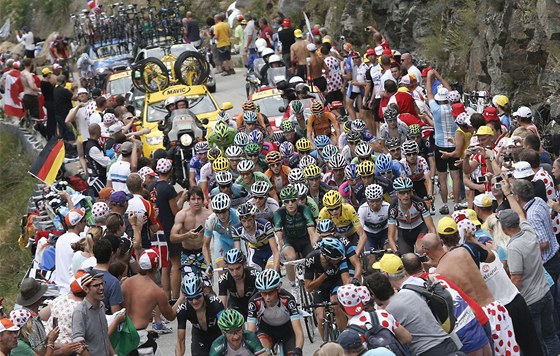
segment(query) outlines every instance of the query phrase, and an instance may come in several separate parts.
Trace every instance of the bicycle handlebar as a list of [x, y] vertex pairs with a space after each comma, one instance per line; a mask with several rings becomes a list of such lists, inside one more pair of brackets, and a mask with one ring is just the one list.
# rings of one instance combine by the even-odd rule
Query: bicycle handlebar
[[376, 250], [373, 249], [367, 250], [362, 253], [365, 255], [376, 254], [389, 253], [393, 253], [393, 250], [389, 248], [386, 249]]
[[305, 309], [315, 308], [326, 307], [334, 306], [338, 305], [338, 303], [329, 301], [330, 302], [325, 302], [313, 304], [303, 305], [302, 308]]
[[299, 265], [304, 264], [306, 259], [304, 258], [302, 259], [300, 259], [291, 261], [281, 262], [281, 265]]

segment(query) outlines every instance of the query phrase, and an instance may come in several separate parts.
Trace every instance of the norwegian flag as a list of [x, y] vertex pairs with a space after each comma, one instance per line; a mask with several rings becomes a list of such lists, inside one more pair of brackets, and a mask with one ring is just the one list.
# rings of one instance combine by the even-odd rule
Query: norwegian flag
[[92, 10], [97, 7], [97, 0], [87, 0], [88, 5], [91, 10]]

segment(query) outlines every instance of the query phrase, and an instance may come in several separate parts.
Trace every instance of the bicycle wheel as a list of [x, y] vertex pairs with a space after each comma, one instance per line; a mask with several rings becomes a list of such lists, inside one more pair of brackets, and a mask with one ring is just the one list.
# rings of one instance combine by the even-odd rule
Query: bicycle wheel
[[146, 89], [146, 92], [150, 93], [159, 91], [164, 89], [168, 87], [170, 82], [168, 71], [167, 67], [158, 59], [154, 57], [150, 57], [145, 59], [142, 63], [141, 68], [141, 78], [142, 82]]
[[323, 323], [323, 339], [324, 343], [325, 343], [332, 341], [336, 341], [332, 339], [332, 335], [331, 332], [332, 328], [331, 323], [329, 319], [325, 319], [325, 320]]
[[[314, 311], [310, 311], [311, 316], [304, 316], [303, 318], [308, 337], [311, 343], [313, 343], [315, 335], [315, 327], [313, 318], [314, 314]], [[301, 307], [305, 306], [310, 304], [310, 299], [308, 293], [305, 289], [303, 283], [300, 283], [300, 302]], [[306, 312], [310, 312], [307, 309]]]
[[142, 79], [142, 75], [141, 68], [144, 60], [140, 60], [139, 62], [132, 64], [131, 69], [131, 79], [134, 87], [140, 91], [145, 93], [146, 89], [143, 83]]
[[210, 70], [208, 63], [203, 56], [199, 52], [191, 51], [185, 51], [176, 59], [174, 66], [175, 75], [181, 84], [189, 86], [192, 85], [201, 85], [205, 83], [208, 78]]

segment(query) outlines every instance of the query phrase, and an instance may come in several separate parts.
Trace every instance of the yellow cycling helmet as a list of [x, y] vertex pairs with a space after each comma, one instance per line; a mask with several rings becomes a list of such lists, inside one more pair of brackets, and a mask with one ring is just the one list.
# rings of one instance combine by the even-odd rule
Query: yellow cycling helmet
[[229, 169], [229, 162], [227, 158], [220, 156], [214, 160], [212, 164], [212, 168], [214, 172], [224, 171]]
[[311, 141], [306, 138], [300, 138], [296, 143], [296, 148], [299, 152], [304, 151], [310, 151], [311, 149]]
[[338, 191], [336, 190], [330, 190], [324, 195], [323, 200], [323, 205], [328, 209], [333, 209], [338, 207], [342, 205], [342, 197]]
[[368, 160], [359, 163], [358, 168], [358, 175], [362, 177], [367, 176], [373, 175], [375, 171], [375, 165], [372, 161]]
[[215, 147], [214, 147], [210, 149], [207, 154], [207, 158], [211, 161], [213, 161], [219, 157], [223, 157], [223, 153], [219, 148]]
[[305, 178], [315, 178], [321, 176], [321, 168], [314, 164], [313, 164], [306, 166], [304, 169], [304, 174]]

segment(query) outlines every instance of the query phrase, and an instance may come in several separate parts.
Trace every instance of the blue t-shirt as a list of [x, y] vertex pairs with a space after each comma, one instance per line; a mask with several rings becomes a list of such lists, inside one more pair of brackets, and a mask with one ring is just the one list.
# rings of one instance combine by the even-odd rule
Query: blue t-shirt
[[511, 123], [511, 119], [508, 114], [503, 114], [500, 118], [500, 120], [501, 124], [505, 126], [508, 129], [506, 130], [510, 130]]
[[55, 253], [56, 251], [54, 246], [50, 246], [46, 247], [42, 255], [41, 267], [43, 267], [41, 269], [45, 271], [51, 271], [55, 269]]
[[196, 175], [196, 179], [197, 183], [200, 179], [200, 171], [203, 165], [205, 164], [201, 162], [201, 161], [197, 156], [193, 156], [195, 157], [192, 157], [189, 163], [190, 171], [195, 171]]
[[104, 303], [106, 310], [106, 315], [112, 315], [111, 306], [117, 305], [121, 305], [123, 302], [123, 297], [121, 287], [118, 279], [111, 274], [107, 271], [93, 269], [94, 272], [99, 273], [103, 273], [103, 280], [105, 284], [104, 291]]

